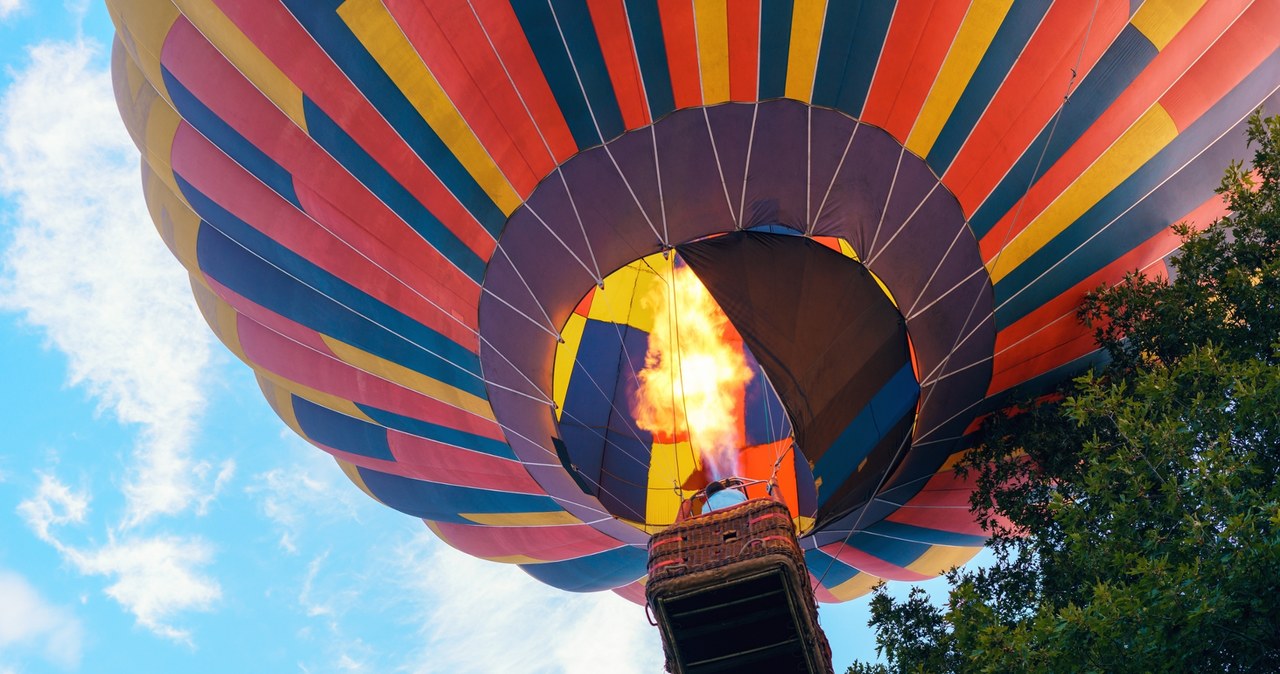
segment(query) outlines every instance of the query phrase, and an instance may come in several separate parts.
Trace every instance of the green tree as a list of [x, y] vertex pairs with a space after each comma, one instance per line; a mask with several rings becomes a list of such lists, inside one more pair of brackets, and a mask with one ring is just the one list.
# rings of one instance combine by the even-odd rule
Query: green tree
[[991, 416], [963, 466], [978, 476], [972, 509], [990, 533], [996, 561], [987, 569], [951, 571], [947, 605], [937, 607], [916, 590], [903, 602], [878, 589], [871, 606], [877, 649], [888, 664], [854, 663], [848, 674], [883, 672], [1025, 672], [1280, 671], [1280, 118], [1252, 116], [1247, 135], [1255, 151], [1251, 171], [1236, 163], [1227, 168], [1220, 189], [1231, 214], [1200, 232], [1179, 224], [1183, 244], [1172, 282], [1130, 274], [1120, 283], [1091, 293], [1078, 312], [1112, 360], [1104, 370], [1077, 378], [1053, 396], [1023, 403], [1012, 413]]

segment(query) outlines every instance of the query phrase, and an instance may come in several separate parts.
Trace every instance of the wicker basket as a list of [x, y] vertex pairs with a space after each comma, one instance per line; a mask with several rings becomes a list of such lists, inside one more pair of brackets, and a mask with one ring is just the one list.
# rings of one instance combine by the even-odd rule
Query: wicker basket
[[646, 595], [662, 634], [668, 671], [680, 674], [727, 671], [807, 672], [821, 674], [832, 673], [830, 647], [818, 624], [811, 583], [786, 505], [772, 499], [760, 498], [678, 522], [650, 539]]

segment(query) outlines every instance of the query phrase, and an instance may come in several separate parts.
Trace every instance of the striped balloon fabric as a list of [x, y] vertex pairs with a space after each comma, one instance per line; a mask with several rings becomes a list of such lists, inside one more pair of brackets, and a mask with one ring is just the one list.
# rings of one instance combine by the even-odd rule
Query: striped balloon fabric
[[[714, 386], [733, 419], [721, 437], [742, 477], [775, 479], [795, 521], [820, 601], [847, 601], [881, 581], [926, 579], [975, 555], [986, 537], [967, 512], [971, 485], [952, 472], [977, 421], [1017, 392], [1043, 390], [1098, 359], [1090, 334], [1073, 317], [1082, 294], [1135, 268], [1157, 275], [1179, 243], [1168, 226], [1184, 220], [1203, 226], [1224, 211], [1213, 190], [1227, 162], [1246, 155], [1241, 128], [1253, 109], [1277, 110], [1280, 69], [1280, 2], [1233, 0], [865, 0], [106, 0], [117, 27], [113, 76], [122, 117], [142, 152], [143, 185], [157, 230], [190, 274], [194, 296], [217, 337], [255, 372], [266, 400], [294, 431], [333, 457], [352, 482], [378, 501], [424, 521], [445, 542], [471, 555], [519, 565], [538, 580], [572, 591], [608, 590], [642, 602], [647, 542], [714, 473], [697, 433], [653, 430], [637, 415], [637, 393], [658, 337], [692, 340], [674, 304], [679, 279], [692, 272], [723, 318], [715, 332], [739, 357], [740, 382]], [[688, 398], [668, 390], [674, 416]]]

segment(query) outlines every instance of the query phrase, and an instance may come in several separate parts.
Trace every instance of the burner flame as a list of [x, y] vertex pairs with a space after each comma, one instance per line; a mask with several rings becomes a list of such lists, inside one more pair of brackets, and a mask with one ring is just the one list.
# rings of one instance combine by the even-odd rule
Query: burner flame
[[745, 389], [754, 375], [747, 362], [740, 336], [702, 283], [688, 267], [675, 266], [669, 283], [657, 286], [650, 299], [654, 304], [656, 321], [649, 338], [644, 367], [638, 374], [639, 382], [632, 408], [638, 427], [649, 431], [661, 442], [676, 442], [687, 439], [700, 455], [704, 469], [715, 479], [736, 474], [738, 454], [743, 442], [743, 400]]

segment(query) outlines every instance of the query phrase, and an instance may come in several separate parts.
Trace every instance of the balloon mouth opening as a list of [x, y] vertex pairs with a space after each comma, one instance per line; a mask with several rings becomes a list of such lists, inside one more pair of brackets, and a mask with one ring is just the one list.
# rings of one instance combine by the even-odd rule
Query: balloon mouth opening
[[[553, 371], [556, 419], [570, 459], [565, 466], [572, 471], [589, 471], [579, 483], [613, 515], [647, 530], [657, 530], [676, 521], [682, 503], [709, 485], [733, 476], [767, 480], [781, 462], [788, 493], [814, 488], [806, 466], [792, 455], [793, 440], [790, 418], [757, 359], [711, 293], [675, 250], [640, 258], [604, 277], [602, 284], [589, 288], [562, 329], [566, 342], [557, 347]], [[787, 503], [797, 517], [801, 512], [798, 498]]]

